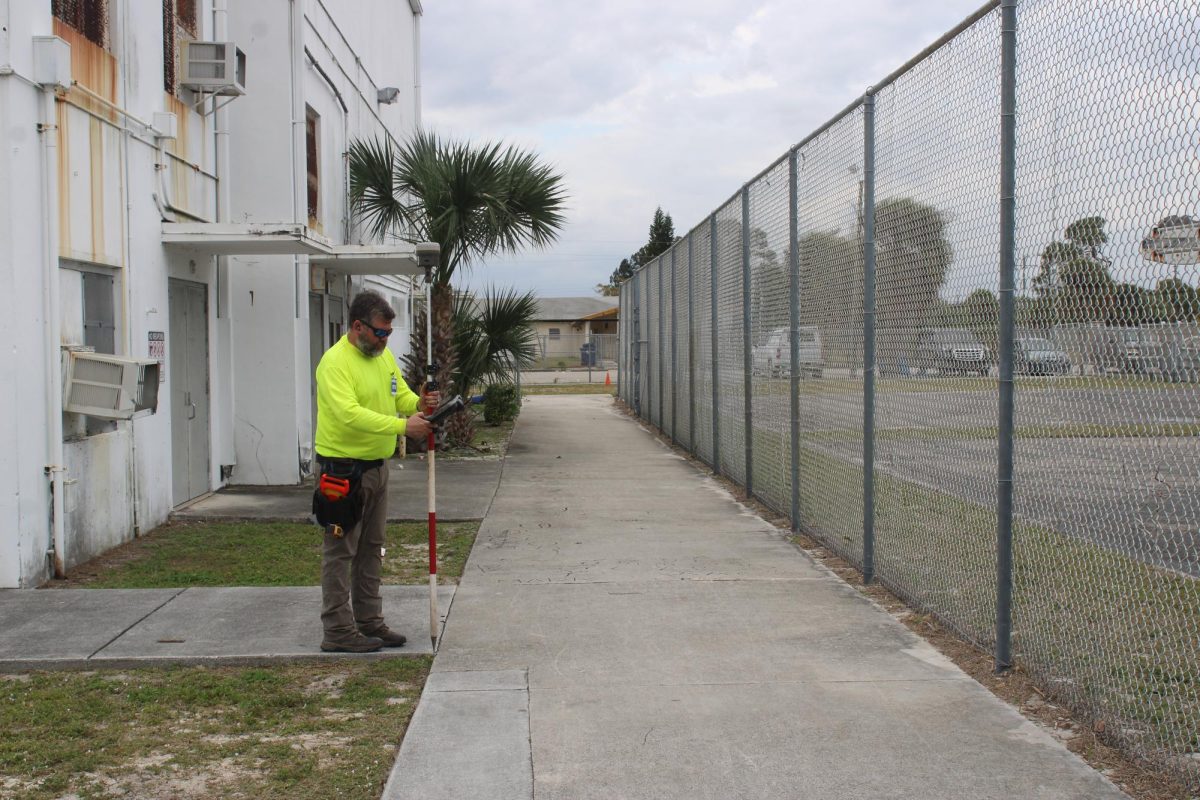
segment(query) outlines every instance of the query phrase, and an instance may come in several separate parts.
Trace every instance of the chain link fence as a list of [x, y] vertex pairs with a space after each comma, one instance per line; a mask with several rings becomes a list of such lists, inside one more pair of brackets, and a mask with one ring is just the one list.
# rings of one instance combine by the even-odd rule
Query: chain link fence
[[996, 656], [999, 667], [1019, 662], [1056, 698], [1099, 725], [1104, 739], [1200, 791], [1200, 182], [1197, 178], [1200, 6], [1180, 0], [1098, 7], [1082, 0], [1006, 0], [985, 7], [794, 147], [621, 288], [621, 396], [632, 408], [689, 451], [877, 580]]

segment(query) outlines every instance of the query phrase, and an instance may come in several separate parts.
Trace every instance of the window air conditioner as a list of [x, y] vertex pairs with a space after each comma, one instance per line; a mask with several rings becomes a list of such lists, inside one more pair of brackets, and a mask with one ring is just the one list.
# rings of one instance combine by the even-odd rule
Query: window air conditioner
[[127, 419], [156, 413], [159, 383], [159, 362], [149, 359], [133, 359], [79, 350], [68, 351], [69, 362], [63, 396], [65, 411], [108, 419]]
[[180, 85], [189, 89], [221, 95], [245, 95], [246, 65], [246, 55], [231, 42], [190, 41], [183, 41], [181, 78]]

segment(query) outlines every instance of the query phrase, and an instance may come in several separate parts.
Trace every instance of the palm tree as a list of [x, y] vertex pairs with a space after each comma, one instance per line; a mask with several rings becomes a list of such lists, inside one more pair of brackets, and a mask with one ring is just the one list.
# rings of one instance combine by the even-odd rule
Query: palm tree
[[[398, 148], [388, 140], [357, 141], [350, 146], [349, 159], [351, 204], [367, 229], [377, 238], [393, 237], [408, 242], [431, 241], [441, 245], [441, 263], [433, 275], [432, 302], [434, 363], [438, 365], [437, 380], [443, 391], [462, 390], [454, 384], [453, 291], [450, 283], [460, 268], [467, 268], [488, 256], [518, 252], [527, 247], [542, 249], [552, 243], [566, 220], [563, 214], [566, 197], [562, 176], [532, 153], [498, 143], [475, 144], [445, 139], [431, 132], [419, 132]], [[412, 353], [423, 362], [425, 356], [425, 341], [413, 336]]]
[[537, 356], [538, 344], [533, 322], [538, 309], [537, 298], [530, 292], [519, 294], [514, 290], [496, 290], [492, 289], [480, 302], [466, 295], [459, 296], [455, 309], [455, 348], [458, 358], [454, 380], [460, 391], [465, 393], [484, 383], [512, 383], [520, 369], [529, 367]]
[[[453, 378], [455, 392], [464, 395], [473, 394], [478, 387], [514, 383], [518, 371], [531, 365], [537, 356], [537, 339], [532, 323], [537, 311], [537, 299], [532, 292], [519, 294], [515, 291], [490, 289], [481, 301], [465, 293], [457, 295], [454, 306], [453, 348], [456, 356]], [[462, 414], [451, 418], [446, 433], [450, 440], [458, 444], [469, 443], [474, 433], [474, 415]], [[406, 381], [416, 386], [423, 380], [425, 364], [421, 353], [411, 351], [401, 359]], [[424, 340], [425, 320], [423, 315], [416, 318], [414, 333]]]

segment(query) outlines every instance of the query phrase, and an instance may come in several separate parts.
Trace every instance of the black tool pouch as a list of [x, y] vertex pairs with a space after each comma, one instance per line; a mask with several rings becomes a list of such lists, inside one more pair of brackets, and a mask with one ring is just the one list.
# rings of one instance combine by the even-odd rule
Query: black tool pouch
[[[363, 508], [362, 478], [363, 468], [359, 461], [348, 460], [320, 461], [321, 471], [317, 478], [317, 488], [313, 494], [312, 512], [318, 524], [324, 528], [334, 525], [340, 526], [345, 532], [351, 530], [361, 519]], [[321, 478], [326, 475], [349, 482], [349, 492], [344, 496], [335, 500], [327, 496], [321, 490]]]

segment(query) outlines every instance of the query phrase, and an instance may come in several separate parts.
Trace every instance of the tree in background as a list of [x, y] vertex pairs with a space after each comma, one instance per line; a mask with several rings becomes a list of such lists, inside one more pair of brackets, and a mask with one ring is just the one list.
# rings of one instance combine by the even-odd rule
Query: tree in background
[[1046, 301], [1050, 315], [1049, 323], [1075, 323], [1110, 319], [1110, 310], [1117, 288], [1109, 270], [1111, 262], [1102, 254], [1102, 247], [1108, 240], [1103, 217], [1089, 216], [1069, 224], [1064, 233], [1065, 241], [1052, 241], [1042, 252], [1039, 272], [1033, 280], [1033, 290], [1038, 298]]
[[666, 251], [677, 241], [671, 216], [658, 207], [650, 224], [648, 242], [627, 258], [623, 259], [611, 275], [607, 283], [597, 284], [596, 292], [605, 296], [619, 296], [621, 283], [631, 277], [638, 268], [647, 264]]
[[[1114, 287], [1110, 301], [1105, 310], [1104, 322], [1108, 325], [1137, 326], [1153, 320], [1155, 303], [1153, 293], [1142, 287], [1127, 283], [1121, 283]], [[1041, 327], [1049, 327], [1053, 320], [1047, 305], [1047, 313], [1044, 315], [1048, 323]]]
[[1176, 278], [1167, 278], [1159, 281], [1153, 293], [1153, 306], [1157, 320], [1163, 322], [1195, 321], [1200, 310], [1200, 302], [1198, 302], [1197, 289]]
[[[476, 144], [445, 139], [431, 132], [419, 132], [397, 149], [389, 140], [355, 141], [349, 151], [350, 191], [352, 207], [371, 233], [380, 238], [390, 236], [406, 242], [434, 241], [441, 246], [441, 262], [432, 279], [433, 360], [438, 366], [436, 378], [444, 395], [458, 390], [453, 378], [455, 367], [452, 280], [458, 271], [492, 255], [516, 253], [526, 248], [543, 248], [554, 242], [565, 220], [563, 213], [566, 197], [561, 176], [532, 153], [498, 143]], [[410, 352], [424, 366], [427, 355], [424, 335], [418, 337], [415, 325]], [[456, 439], [456, 428], [450, 426], [451, 439]]]
[[770, 248], [767, 234], [762, 228], [750, 228], [751, 285], [751, 311], [753, 324], [765, 338], [772, 330], [790, 326], [790, 311], [788, 270], [775, 251]]

